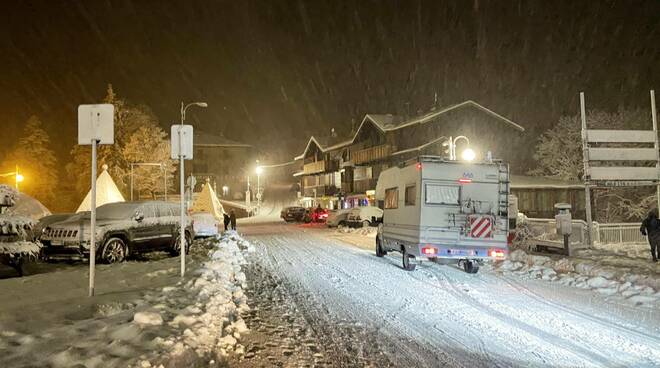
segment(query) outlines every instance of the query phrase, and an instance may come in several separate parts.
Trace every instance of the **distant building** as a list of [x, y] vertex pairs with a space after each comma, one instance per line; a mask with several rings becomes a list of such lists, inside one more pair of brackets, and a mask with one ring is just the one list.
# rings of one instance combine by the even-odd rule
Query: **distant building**
[[511, 194], [517, 197], [518, 201], [518, 211], [531, 218], [554, 218], [557, 210], [553, 207], [557, 203], [567, 203], [571, 205], [572, 218], [585, 220], [585, 195], [584, 184], [576, 181], [567, 181], [541, 177], [515, 175], [511, 175], [510, 180], [510, 186]]
[[[243, 199], [247, 185], [245, 168], [254, 163], [254, 153], [251, 145], [234, 141], [226, 138], [222, 135], [196, 131], [194, 135], [193, 144], [194, 148], [193, 155], [194, 159], [186, 162], [186, 179], [193, 175], [197, 181], [193, 192], [200, 192], [207, 179], [216, 193], [232, 199]], [[223, 193], [223, 186], [228, 188], [228, 193]]]
[[[328, 137], [310, 137], [303, 152], [294, 159], [299, 162], [299, 171], [293, 175], [300, 179], [302, 202], [307, 205], [318, 203], [330, 207], [352, 207], [372, 202], [377, 179], [382, 170], [420, 154], [445, 155], [446, 147], [441, 146], [448, 136], [468, 136], [471, 148], [484, 158], [490, 151], [495, 158], [500, 158], [514, 165], [522, 160], [518, 155], [523, 127], [473, 101], [466, 101], [459, 104], [411, 118], [389, 115], [367, 114], [352, 137], [341, 139], [334, 132]], [[459, 153], [467, 146], [463, 140], [457, 143]]]

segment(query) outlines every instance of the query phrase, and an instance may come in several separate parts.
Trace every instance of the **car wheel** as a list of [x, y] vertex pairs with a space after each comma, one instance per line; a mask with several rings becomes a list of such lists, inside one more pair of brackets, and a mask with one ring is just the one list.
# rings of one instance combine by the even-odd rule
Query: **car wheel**
[[370, 221], [366, 220], [365, 219], [362, 223], [362, 227], [366, 228], [370, 226]]
[[106, 263], [110, 264], [114, 263], [118, 263], [124, 261], [126, 257], [126, 247], [123, 241], [119, 238], [111, 238], [106, 241], [101, 256], [101, 260]]
[[346, 221], [342, 220], [343, 221], [339, 221], [338, 226], [341, 227], [345, 227], [346, 225]]
[[[175, 241], [170, 250], [170, 254], [173, 256], [177, 256], [180, 255], [180, 234], [177, 234]], [[186, 239], [185, 244], [186, 250], [186, 254], [189, 254], [190, 245], [191, 243], [190, 238], [188, 233], [186, 233]]]
[[384, 251], [382, 247], [381, 240], [379, 237], [376, 237], [376, 256], [378, 257], [382, 257], [386, 255], [388, 253]]

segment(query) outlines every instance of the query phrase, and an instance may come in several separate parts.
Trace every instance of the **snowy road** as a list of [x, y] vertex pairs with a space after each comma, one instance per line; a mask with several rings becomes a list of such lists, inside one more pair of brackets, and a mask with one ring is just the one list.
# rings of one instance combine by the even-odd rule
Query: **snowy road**
[[290, 298], [325, 347], [329, 365], [344, 366], [356, 365], [435, 367], [439, 366], [462, 367], [556, 366], [561, 367], [660, 367], [660, 310], [641, 311], [633, 307], [615, 304], [591, 292], [538, 281], [526, 281], [496, 274], [487, 267], [475, 275], [469, 275], [453, 267], [424, 262], [413, 273], [401, 270], [398, 252], [379, 259], [371, 252], [340, 241], [328, 230], [278, 223], [244, 225], [241, 230], [258, 249], [253, 261], [280, 279]]

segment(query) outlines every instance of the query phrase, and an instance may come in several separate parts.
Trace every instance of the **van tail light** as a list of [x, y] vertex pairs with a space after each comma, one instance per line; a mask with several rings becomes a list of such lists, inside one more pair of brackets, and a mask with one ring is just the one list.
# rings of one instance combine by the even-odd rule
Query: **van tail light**
[[468, 178], [459, 178], [458, 181], [460, 184], [467, 184], [472, 183], [472, 179]]
[[490, 249], [488, 253], [490, 257], [494, 258], [498, 258], [501, 259], [505, 257], [505, 254], [503, 250], [499, 249]]
[[427, 255], [433, 255], [437, 254], [437, 249], [433, 247], [423, 247], [422, 250], [422, 254]]

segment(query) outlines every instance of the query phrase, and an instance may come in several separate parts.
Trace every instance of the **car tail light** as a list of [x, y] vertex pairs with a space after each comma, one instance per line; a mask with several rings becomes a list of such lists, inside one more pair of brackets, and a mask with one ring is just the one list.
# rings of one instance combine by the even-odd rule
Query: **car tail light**
[[437, 254], [437, 249], [433, 247], [423, 247], [422, 250], [422, 254], [427, 255], [433, 255]]
[[505, 254], [503, 250], [497, 249], [490, 249], [488, 253], [490, 257], [497, 258], [504, 258], [505, 256]]

